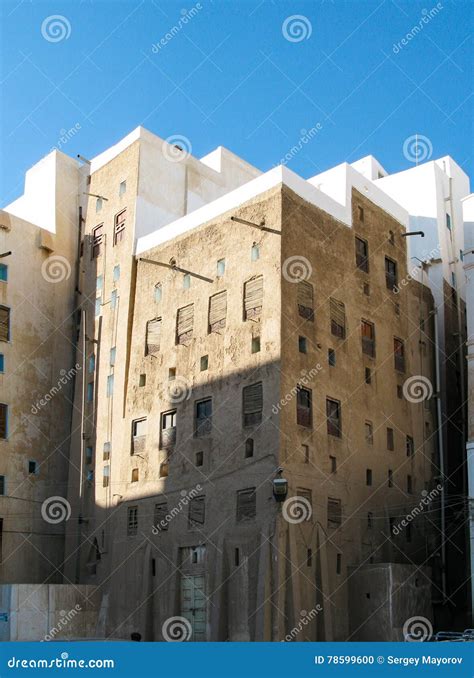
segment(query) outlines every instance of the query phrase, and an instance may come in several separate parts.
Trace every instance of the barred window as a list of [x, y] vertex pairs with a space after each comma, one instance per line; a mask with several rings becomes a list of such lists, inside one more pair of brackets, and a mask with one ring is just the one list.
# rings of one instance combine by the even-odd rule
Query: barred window
[[136, 535], [138, 530], [138, 506], [129, 506], [127, 510], [127, 535], [130, 536]]
[[197, 402], [195, 412], [195, 436], [200, 437], [205, 436], [210, 434], [212, 430], [212, 399], [208, 398]]
[[297, 284], [297, 302], [299, 315], [307, 320], [312, 321], [314, 320], [314, 300], [313, 285], [307, 281], [299, 281]]
[[10, 308], [2, 305], [0, 305], [0, 341], [7, 342], [10, 340]]
[[247, 320], [260, 318], [262, 310], [263, 300], [263, 276], [258, 276], [251, 279], [244, 284], [244, 319]]
[[204, 525], [205, 519], [205, 495], [194, 497], [190, 500], [189, 504], [188, 523], [189, 527], [200, 526]]
[[397, 267], [397, 263], [389, 258], [385, 256], [385, 269], [386, 285], [387, 289], [392, 290], [392, 291], [396, 288], [398, 281]]
[[224, 290], [210, 297], [209, 302], [209, 308], [208, 329], [209, 333], [217, 332], [221, 329], [225, 328], [226, 324], [227, 306], [227, 291]]
[[327, 517], [328, 527], [339, 527], [342, 523], [342, 505], [340, 499], [328, 497], [327, 504]]
[[333, 298], [330, 298], [330, 311], [331, 329], [331, 333], [335, 336], [344, 339], [346, 335], [346, 324], [345, 307], [344, 303], [337, 300]]
[[297, 424], [307, 427], [312, 427], [312, 394], [310, 390], [297, 386]]
[[326, 402], [327, 430], [328, 434], [338, 437], [341, 437], [342, 433], [341, 412], [341, 407], [339, 401], [328, 398], [327, 397]]
[[177, 310], [177, 344], [185, 345], [190, 343], [193, 335], [194, 309], [194, 304], [190, 304]]
[[371, 357], [375, 357], [375, 328], [374, 324], [368, 321], [361, 319], [362, 352]]
[[368, 249], [368, 242], [358, 237], [356, 237], [355, 240], [356, 264], [357, 268], [367, 273], [369, 272]]
[[147, 322], [146, 329], [146, 338], [145, 355], [156, 355], [159, 353], [160, 347], [162, 327], [162, 319], [163, 318], [159, 317], [154, 319]]

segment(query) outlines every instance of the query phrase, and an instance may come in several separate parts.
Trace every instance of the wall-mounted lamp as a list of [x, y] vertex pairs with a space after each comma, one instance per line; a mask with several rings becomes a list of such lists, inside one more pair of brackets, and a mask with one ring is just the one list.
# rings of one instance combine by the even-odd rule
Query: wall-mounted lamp
[[287, 496], [288, 492], [288, 481], [284, 478], [280, 478], [283, 471], [283, 467], [279, 467], [276, 472], [278, 477], [273, 480], [273, 493], [274, 499], [278, 502], [284, 502]]

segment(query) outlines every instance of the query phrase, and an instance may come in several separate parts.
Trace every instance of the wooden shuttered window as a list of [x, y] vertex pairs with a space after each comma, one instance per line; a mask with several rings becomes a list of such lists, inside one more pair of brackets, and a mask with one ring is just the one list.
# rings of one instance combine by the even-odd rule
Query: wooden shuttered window
[[103, 228], [103, 224], [101, 224], [94, 228], [92, 232], [91, 245], [92, 243], [91, 252], [91, 259], [98, 257], [102, 252], [102, 246], [104, 237]]
[[194, 310], [194, 304], [190, 304], [177, 310], [177, 344], [189, 344], [193, 334]]
[[0, 439], [7, 439], [8, 412], [8, 405], [0, 403]]
[[125, 235], [126, 215], [126, 209], [125, 209], [115, 216], [114, 225], [114, 245], [115, 245], [122, 241]]
[[219, 331], [221, 329], [225, 328], [226, 324], [227, 306], [227, 291], [224, 290], [210, 297], [209, 302], [209, 309], [208, 330], [210, 333]]
[[368, 251], [368, 245], [366, 241], [356, 236], [355, 241], [356, 263], [357, 268], [367, 273], [369, 272]]
[[400, 339], [394, 337], [394, 365], [396, 370], [401, 372], [405, 372], [405, 353], [404, 342]]
[[386, 285], [387, 289], [394, 291], [396, 289], [398, 281], [397, 264], [396, 262], [385, 256], [385, 271]]
[[361, 320], [362, 352], [367, 355], [371, 357], [375, 357], [375, 328], [374, 324], [370, 322], [365, 320]]
[[261, 423], [262, 419], [263, 403], [263, 384], [260, 382], [243, 388], [243, 425], [246, 427], [255, 425]]
[[10, 309], [5, 306], [0, 306], [0, 341], [8, 342], [10, 338]]
[[329, 435], [332, 435], [337, 437], [341, 437], [342, 433], [341, 410], [340, 402], [332, 399], [327, 398], [326, 401], [327, 431]]
[[161, 336], [162, 326], [162, 318], [156, 318], [147, 322], [146, 331], [146, 342], [145, 355], [157, 355], [160, 349]]
[[256, 515], [256, 488], [254, 487], [238, 491], [237, 494], [236, 519], [240, 522], [253, 519]]
[[335, 336], [344, 339], [346, 335], [346, 323], [345, 308], [344, 303], [337, 300], [333, 298], [330, 298], [330, 309], [331, 329], [331, 333]]
[[168, 506], [167, 502], [161, 502], [154, 505], [154, 521], [155, 527], [158, 532], [168, 530], [169, 523], [167, 519], [168, 515]]
[[303, 426], [308, 427], [312, 427], [312, 394], [310, 390], [297, 386], [297, 396], [296, 400], [297, 408], [297, 424]]
[[210, 435], [212, 432], [212, 399], [207, 399], [196, 402], [195, 415], [195, 436], [200, 437]]
[[342, 505], [340, 499], [328, 497], [327, 506], [327, 517], [328, 527], [336, 527], [342, 525]]
[[245, 320], [252, 319], [256, 319], [261, 316], [263, 301], [263, 276], [258, 276], [246, 282], [244, 286], [244, 314]]
[[300, 316], [308, 320], [313, 321], [314, 319], [314, 298], [313, 285], [306, 281], [299, 281], [297, 284], [297, 298], [298, 312]]
[[205, 497], [206, 496], [202, 495], [197, 497], [193, 497], [190, 501], [189, 506], [188, 521], [189, 527], [204, 525], [205, 519]]

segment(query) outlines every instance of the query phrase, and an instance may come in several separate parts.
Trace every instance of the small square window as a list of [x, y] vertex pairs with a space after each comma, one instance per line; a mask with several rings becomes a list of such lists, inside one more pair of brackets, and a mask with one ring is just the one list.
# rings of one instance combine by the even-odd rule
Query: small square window
[[86, 446], [85, 453], [85, 463], [88, 464], [92, 464], [93, 458], [93, 447], [91, 446]]
[[329, 366], [335, 366], [336, 364], [336, 354], [334, 349], [330, 348], [328, 350], [328, 362]]
[[196, 467], [200, 467], [203, 466], [203, 461], [204, 455], [203, 451], [200, 451], [196, 452]]
[[104, 442], [103, 449], [103, 459], [104, 461], [108, 461], [110, 458], [111, 447], [111, 443], [108, 441], [106, 442]]
[[34, 475], [38, 474], [39, 470], [39, 466], [36, 461], [30, 460], [28, 463], [28, 473], [30, 474], [34, 474]]
[[114, 379], [114, 375], [108, 375], [107, 380], [107, 397], [112, 397], [113, 395]]
[[105, 488], [109, 487], [110, 475], [110, 465], [109, 467], [108, 465], [103, 467], [103, 488]]
[[393, 472], [390, 468], [388, 471], [388, 487], [391, 488], [393, 487]]
[[401, 385], [399, 383], [397, 386], [397, 398], [402, 399], [403, 399], [403, 389]]
[[201, 356], [200, 361], [200, 370], [203, 371], [204, 371], [208, 370], [208, 355], [203, 355], [205, 356]]
[[91, 355], [89, 358], [88, 369], [89, 373], [93, 373], [95, 369], [95, 356], [96, 355], [92, 354]]
[[110, 349], [110, 355], [109, 362], [110, 366], [114, 366], [115, 365], [116, 355], [116, 347], [114, 347]]
[[99, 198], [96, 199], [96, 213], [97, 213], [101, 211], [103, 206], [103, 199], [99, 197]]
[[170, 381], [175, 380], [176, 376], [176, 368], [169, 368], [168, 373], [168, 380]]
[[97, 291], [101, 291], [103, 288], [103, 277], [102, 275], [98, 275], [96, 279], [96, 289]]
[[253, 457], [254, 453], [254, 441], [251, 437], [245, 441], [245, 458], [249, 458]]
[[365, 369], [365, 383], [367, 384], [371, 384], [372, 380], [372, 376], [371, 369], [367, 367]]
[[157, 283], [154, 288], [154, 298], [155, 302], [160, 302], [162, 299], [162, 285], [161, 283]]
[[0, 475], [0, 496], [4, 496], [6, 493], [6, 478], [4, 475]]
[[8, 266], [4, 264], [0, 264], [0, 281], [3, 282], [7, 282], [8, 280]]
[[371, 486], [372, 484], [372, 470], [370, 469], [366, 469], [366, 484], [367, 486]]
[[342, 556], [339, 552], [337, 555], [336, 553], [336, 574], [341, 574], [342, 568]]
[[367, 444], [372, 445], [373, 445], [374, 440], [373, 439], [373, 425], [372, 423], [367, 421], [366, 423], [365, 421], [365, 439]]
[[260, 248], [258, 244], [254, 243], [252, 246], [251, 253], [251, 261], [253, 262], [258, 260], [260, 256]]
[[101, 297], [97, 297], [95, 301], [95, 315], [96, 317], [100, 316], [101, 310]]
[[225, 272], [225, 268], [226, 264], [225, 259], [221, 259], [217, 261], [217, 277], [221, 277], [223, 276]]
[[115, 289], [111, 291], [110, 305], [112, 310], [116, 310], [115, 309], [117, 305], [117, 290]]
[[358, 215], [359, 221], [364, 222], [364, 209], [360, 206], [358, 206]]
[[94, 390], [94, 386], [93, 382], [89, 382], [87, 385], [87, 387], [86, 398], [88, 402], [92, 402], [93, 400]]
[[132, 468], [131, 481], [132, 483], [137, 482], [138, 482], [139, 478], [139, 470], [138, 468], [134, 468], [133, 470]]
[[370, 284], [368, 283], [364, 283], [363, 288], [364, 295], [369, 296], [370, 296]]
[[116, 283], [120, 278], [120, 267], [119, 265], [115, 265], [113, 271], [113, 279]]
[[0, 373], [4, 373], [5, 369], [5, 365], [4, 354], [0, 354]]
[[303, 458], [304, 463], [309, 463], [309, 445], [305, 444], [302, 444], [302, 448]]
[[119, 185], [119, 195], [121, 196], [125, 194], [126, 192], [126, 180], [122, 181], [121, 181]]
[[189, 289], [191, 285], [191, 277], [189, 274], [185, 274], [183, 277], [183, 289]]
[[261, 348], [260, 337], [258, 336], [256, 337], [252, 337], [251, 344], [251, 352], [254, 353], [260, 352]]
[[302, 336], [299, 336], [298, 341], [299, 352], [303, 353], [307, 353], [307, 341], [306, 337]]
[[387, 427], [386, 431], [387, 439], [387, 448], [390, 452], [394, 450], [394, 431], [391, 427]]
[[143, 374], [143, 373], [139, 375], [139, 387], [144, 387], [146, 384], [146, 374]]
[[337, 472], [337, 460], [335, 456], [329, 456], [331, 468], [331, 473], [333, 474]]

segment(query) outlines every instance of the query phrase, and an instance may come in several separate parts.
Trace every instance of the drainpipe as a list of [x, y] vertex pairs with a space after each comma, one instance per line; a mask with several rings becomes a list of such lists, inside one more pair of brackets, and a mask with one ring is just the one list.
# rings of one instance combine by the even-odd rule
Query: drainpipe
[[87, 340], [86, 327], [86, 311], [82, 309], [82, 382], [81, 405], [80, 445], [79, 488], [79, 510], [77, 522], [78, 537], [77, 546], [76, 571], [76, 583], [80, 582], [80, 569], [82, 540], [82, 522], [83, 500], [83, 485], [85, 446], [85, 402], [86, 380], [86, 344]]
[[[470, 586], [471, 590], [471, 622], [474, 626], [474, 432], [474, 401], [471, 395], [468, 399], [468, 433], [466, 447], [466, 463], [467, 469], [468, 485], [469, 539], [469, 551], [471, 582]], [[474, 385], [474, 276], [474, 261], [472, 257], [473, 252], [471, 248], [470, 252], [464, 253], [469, 255], [469, 262], [464, 263], [464, 268], [466, 279], [466, 307], [468, 328], [467, 351], [467, 362], [468, 394], [473, 389]]]

